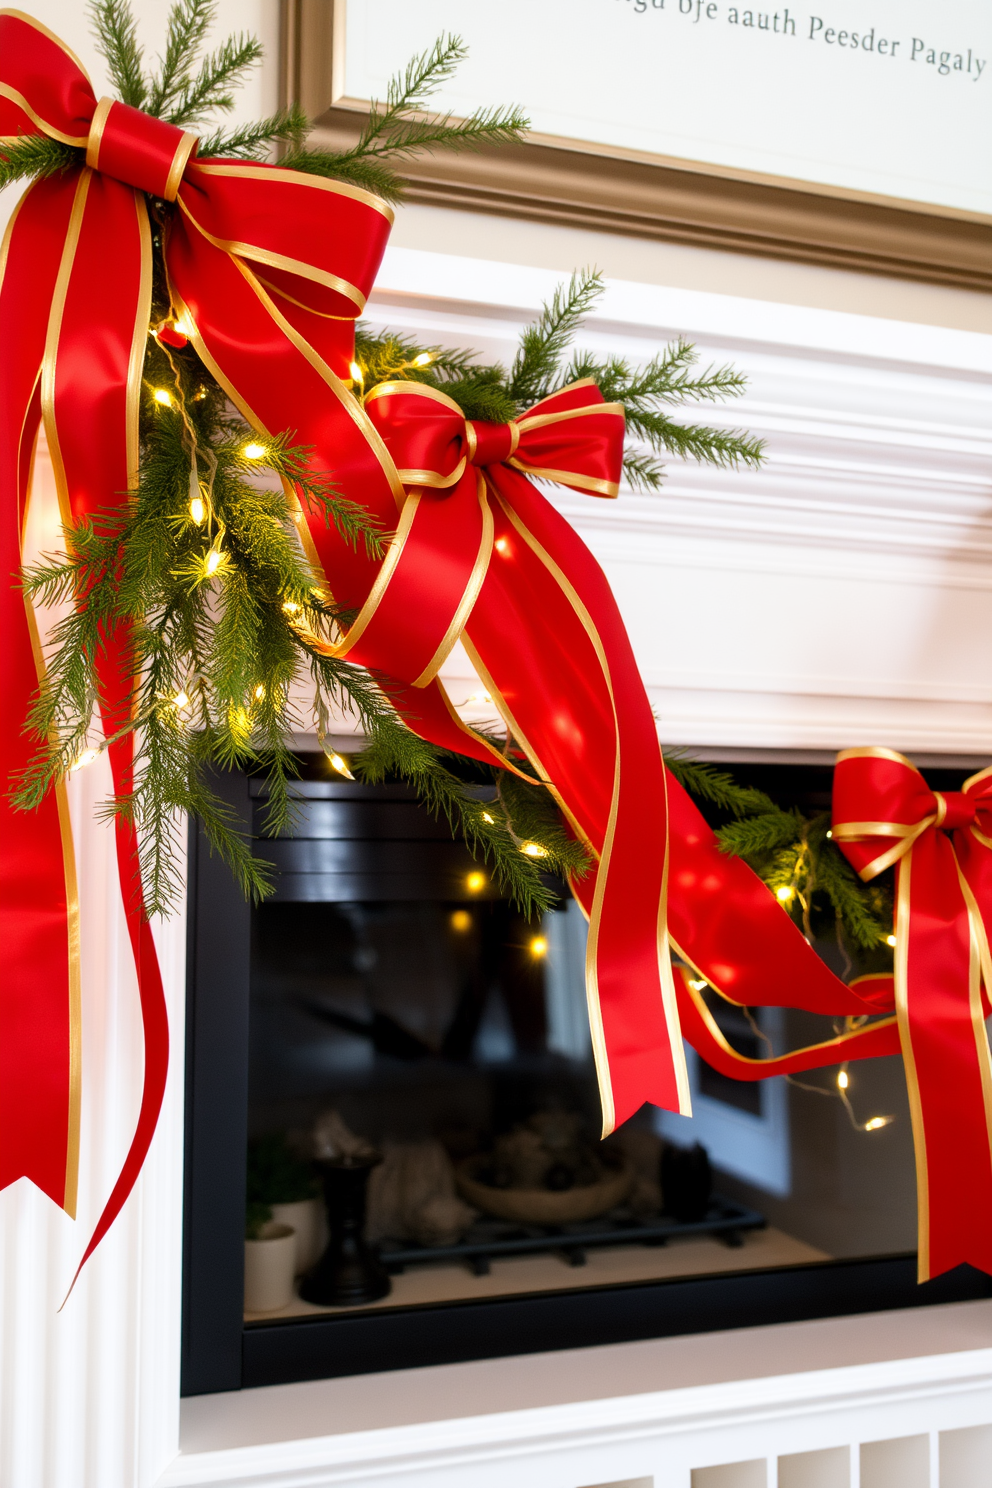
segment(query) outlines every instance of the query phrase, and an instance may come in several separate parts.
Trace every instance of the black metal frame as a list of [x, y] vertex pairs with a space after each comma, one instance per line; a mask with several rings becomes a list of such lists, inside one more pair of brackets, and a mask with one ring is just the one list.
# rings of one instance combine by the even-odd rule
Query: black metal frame
[[[577, 1287], [541, 1294], [369, 1311], [245, 1325], [243, 1318], [243, 1250], [247, 1124], [249, 910], [229, 872], [194, 829], [190, 841], [182, 1393], [190, 1395], [337, 1376], [919, 1306], [992, 1297], [992, 1279], [966, 1266], [918, 1287], [915, 1256], [905, 1255], [604, 1287]], [[218, 789], [249, 825], [248, 779], [234, 774], [219, 778]]]

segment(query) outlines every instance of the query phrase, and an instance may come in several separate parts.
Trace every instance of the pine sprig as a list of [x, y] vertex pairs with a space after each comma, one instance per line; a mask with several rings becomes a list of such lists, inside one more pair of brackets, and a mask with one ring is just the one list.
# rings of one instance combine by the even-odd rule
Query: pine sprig
[[142, 68], [143, 52], [137, 38], [137, 22], [128, 0], [93, 0], [89, 8], [90, 15], [97, 42], [97, 49], [106, 60], [111, 79], [121, 101], [133, 107], [141, 109], [147, 106], [149, 94], [149, 85]]
[[434, 116], [425, 112], [429, 101], [468, 53], [459, 36], [441, 36], [429, 50], [412, 59], [403, 74], [389, 81], [385, 106], [373, 102], [359, 141], [348, 151], [334, 152], [297, 145], [283, 156], [283, 166], [349, 182], [392, 202], [402, 199], [403, 184], [396, 166], [423, 151], [456, 151], [503, 145], [519, 140], [528, 127], [528, 119], [516, 108], [479, 109], [466, 119], [455, 119], [451, 112]]
[[84, 158], [84, 152], [44, 135], [21, 135], [15, 139], [0, 142], [0, 190], [20, 179], [42, 179], [79, 167]]
[[823, 908], [830, 907], [842, 950], [846, 941], [856, 951], [871, 952], [885, 945], [892, 926], [892, 900], [883, 885], [862, 883], [829, 835], [830, 812], [806, 816], [796, 808], [784, 810], [762, 791], [738, 784], [730, 775], [702, 762], [665, 752], [665, 764], [688, 791], [736, 818], [716, 830], [721, 852], [742, 858], [755, 870], [811, 940], [814, 935], [813, 922]]
[[595, 269], [573, 273], [567, 286], [558, 286], [535, 323], [525, 330], [509, 376], [508, 391], [522, 409], [538, 401], [564, 382], [579, 380], [573, 377], [559, 378], [562, 358], [572, 342], [583, 320], [601, 296], [604, 288], [603, 275]]
[[555, 802], [536, 781], [532, 788], [501, 772], [494, 791], [467, 786], [451, 768], [458, 759], [430, 745], [402, 725], [376, 728], [364, 750], [353, 763], [356, 774], [371, 785], [396, 776], [409, 782], [431, 812], [446, 822], [453, 833], [461, 836], [475, 857], [491, 866], [494, 883], [529, 917], [555, 907], [559, 897], [543, 876], [549, 873], [582, 877], [590, 865], [587, 853], [563, 827]]

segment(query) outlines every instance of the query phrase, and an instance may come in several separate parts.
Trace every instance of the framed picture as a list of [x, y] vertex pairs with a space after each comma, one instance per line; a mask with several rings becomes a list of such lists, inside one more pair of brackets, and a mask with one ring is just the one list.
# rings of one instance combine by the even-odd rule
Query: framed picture
[[371, 99], [384, 97], [389, 77], [440, 34], [457, 33], [466, 41], [469, 56], [434, 102], [459, 116], [494, 104], [518, 103], [533, 121], [527, 142], [497, 151], [414, 160], [407, 169], [410, 200], [983, 290], [992, 287], [992, 9], [978, 0], [874, 0], [869, 15], [862, 0], [824, 0], [766, 9], [708, 0], [503, 0], [499, 6], [463, 0], [283, 0], [283, 95], [304, 103], [322, 144], [342, 146], [356, 137]]

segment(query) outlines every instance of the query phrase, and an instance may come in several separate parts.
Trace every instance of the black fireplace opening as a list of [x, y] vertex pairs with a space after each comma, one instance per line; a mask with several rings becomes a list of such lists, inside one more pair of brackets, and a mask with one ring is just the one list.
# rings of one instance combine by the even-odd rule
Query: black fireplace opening
[[[988, 1280], [965, 1268], [918, 1289], [914, 1277], [915, 1204], [910, 1119], [898, 1059], [851, 1067], [849, 1102], [838, 1100], [835, 1071], [751, 1085], [730, 1081], [688, 1050], [694, 1118], [645, 1109], [604, 1144], [599, 1139], [599, 1099], [584, 998], [585, 919], [564, 884], [548, 880], [555, 907], [529, 921], [506, 899], [489, 873], [399, 782], [371, 787], [346, 779], [319, 756], [303, 758], [294, 823], [274, 839], [264, 835], [265, 795], [261, 782], [232, 772], [219, 785], [275, 873], [272, 897], [249, 906], [196, 830], [191, 833], [183, 1382], [184, 1394], [991, 1294]], [[727, 1041], [750, 1057], [829, 1035], [810, 1014], [736, 1008], [704, 993]], [[807, 811], [829, 803], [830, 770], [816, 765], [734, 766], [734, 774]], [[857, 1129], [873, 1113], [887, 1117], [884, 1131]], [[954, 789], [965, 772], [946, 772], [933, 784]]]

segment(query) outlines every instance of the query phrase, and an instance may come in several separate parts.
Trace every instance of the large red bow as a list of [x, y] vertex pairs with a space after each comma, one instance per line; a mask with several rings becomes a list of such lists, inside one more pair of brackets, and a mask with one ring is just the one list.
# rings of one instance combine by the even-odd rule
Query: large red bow
[[[14, 211], [0, 262], [0, 572], [10, 575], [21, 565], [21, 535], [39, 422], [44, 421], [65, 522], [123, 500], [137, 475], [139, 396], [152, 293], [151, 228], [145, 194], [178, 207], [164, 212], [165, 256], [175, 312], [185, 316], [200, 355], [258, 431], [291, 430], [315, 448], [314, 463], [380, 511], [403, 494], [387, 456], [344, 382], [353, 345], [353, 320], [364, 306], [393, 218], [388, 206], [363, 191], [263, 165], [195, 160], [195, 137], [130, 107], [97, 97], [76, 59], [50, 32], [20, 12], [0, 11], [0, 138], [42, 133], [80, 149], [79, 167], [31, 185]], [[78, 928], [66, 815], [61, 793], [27, 817], [0, 798], [0, 938], [4, 947], [0, 1014], [0, 1188], [24, 1174], [71, 1214], [75, 1205], [79, 1104]], [[157, 1121], [168, 1065], [168, 1030], [160, 974], [136, 883], [137, 853], [133, 829], [117, 828], [118, 859], [140, 991], [146, 1051], [142, 1103], [129, 1155], [86, 1251], [87, 1256], [112, 1222], [137, 1178]], [[21, 729], [38, 677], [35, 623], [16, 590], [0, 585], [0, 776], [21, 772], [28, 754]], [[111, 636], [103, 668], [104, 726], [109, 735], [126, 719], [130, 695], [127, 635]], [[317, 546], [343, 600], [367, 592], [370, 577], [335, 534], [315, 523]], [[126, 788], [133, 754], [127, 736], [109, 749], [116, 789]]]
[[896, 864], [895, 1007], [909, 1090], [916, 1151], [919, 1218], [919, 1266], [921, 1280], [964, 1262], [992, 1272], [992, 1063], [985, 1020], [990, 1011], [986, 993], [992, 984], [989, 938], [992, 913], [992, 767], [966, 780], [962, 792], [934, 793], [906, 758], [885, 749], [854, 749], [839, 754], [834, 783], [834, 837], [862, 878], [867, 879]]

